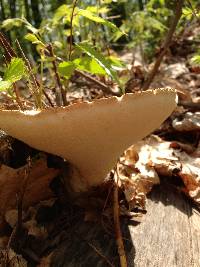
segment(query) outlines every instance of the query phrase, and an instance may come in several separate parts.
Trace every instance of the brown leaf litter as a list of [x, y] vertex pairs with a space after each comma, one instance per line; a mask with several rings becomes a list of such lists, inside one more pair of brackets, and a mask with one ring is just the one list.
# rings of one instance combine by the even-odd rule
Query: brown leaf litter
[[197, 203], [200, 204], [200, 161], [199, 157], [196, 157], [196, 151], [191, 154], [189, 154], [183, 150], [179, 145], [175, 146], [173, 142], [164, 141], [157, 136], [151, 135], [151, 136], [133, 146], [126, 151], [118, 167], [120, 170], [120, 179], [125, 195], [127, 201], [131, 207], [138, 205], [144, 208], [144, 204], [146, 200], [146, 194], [152, 190], [152, 186], [159, 183], [159, 177], [165, 176], [166, 177], [172, 177], [176, 176], [182, 179], [185, 187], [181, 189], [185, 193]]
[[[25, 192], [23, 200], [23, 209], [26, 209], [31, 206], [41, 201], [49, 198], [53, 196], [53, 194], [49, 187], [50, 181], [59, 174], [59, 170], [47, 167], [46, 157], [44, 156], [39, 159], [35, 161], [32, 165], [30, 172], [27, 178], [28, 180], [26, 185]], [[4, 215], [10, 210], [15, 209], [17, 205], [17, 195], [19, 196], [24, 185], [24, 180], [25, 174], [27, 170], [27, 165], [18, 169], [14, 169], [5, 165], [0, 165], [0, 202], [1, 204], [0, 209], [1, 225], [4, 219]], [[13, 213], [11, 217], [16, 217], [16, 214]], [[10, 217], [9, 221], [14, 219]]]

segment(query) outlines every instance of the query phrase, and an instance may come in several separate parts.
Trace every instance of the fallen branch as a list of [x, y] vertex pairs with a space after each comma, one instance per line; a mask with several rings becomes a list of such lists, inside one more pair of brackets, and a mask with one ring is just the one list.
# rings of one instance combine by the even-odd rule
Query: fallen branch
[[171, 17], [171, 24], [168, 32], [165, 39], [164, 43], [161, 48], [160, 53], [155, 63], [153, 68], [149, 74], [149, 75], [144, 83], [144, 84], [142, 87], [143, 90], [147, 90], [152, 82], [158, 70], [163, 58], [167, 51], [169, 47], [172, 40], [173, 35], [176, 29], [176, 27], [182, 14], [182, 9], [184, 1], [185, 0], [177, 0], [177, 3], [175, 12], [174, 16]]
[[95, 83], [98, 87], [99, 87], [106, 93], [111, 94], [116, 96], [120, 96], [121, 94], [118, 92], [114, 92], [112, 91], [110, 86], [108, 86], [105, 84], [101, 82], [89, 75], [81, 71], [77, 70], [75, 70], [75, 74], [76, 73], [85, 78], [91, 82]]

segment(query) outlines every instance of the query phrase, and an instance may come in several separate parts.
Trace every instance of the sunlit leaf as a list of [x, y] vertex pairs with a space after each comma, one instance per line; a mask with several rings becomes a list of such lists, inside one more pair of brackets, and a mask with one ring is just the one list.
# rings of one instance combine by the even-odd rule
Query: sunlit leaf
[[14, 27], [21, 27], [22, 23], [23, 25], [23, 20], [19, 18], [9, 18], [11, 19], [7, 19], [2, 22], [2, 28], [3, 28], [8, 31], [9, 30], [10, 30]]
[[58, 67], [59, 74], [69, 79], [73, 73], [76, 67], [76, 66], [73, 62], [69, 61], [67, 62], [63, 61], [65, 62], [60, 63]]
[[12, 83], [18, 80], [20, 80], [25, 73], [25, 66], [24, 61], [20, 58], [13, 58], [7, 68], [4, 74], [4, 80]]
[[107, 20], [102, 18], [96, 14], [92, 12], [91, 12], [88, 10], [79, 9], [78, 12], [78, 14], [83, 16], [90, 20], [94, 21], [94, 22], [102, 24], [110, 28], [115, 31], [120, 31], [120, 29], [114, 24]]
[[1, 80], [0, 83], [0, 91], [4, 91], [10, 88], [12, 84], [13, 83], [9, 81], [5, 81]]
[[196, 55], [192, 57], [191, 61], [196, 64], [199, 64], [200, 66], [200, 55]]
[[26, 28], [34, 34], [38, 34], [39, 30], [32, 25], [24, 18], [23, 21], [25, 24]]
[[53, 18], [53, 23], [55, 23], [62, 19], [64, 17], [68, 15], [69, 17], [71, 13], [71, 9], [69, 5], [63, 4], [65, 5], [61, 5], [56, 11]]
[[24, 38], [29, 41], [33, 43], [36, 42], [40, 41], [38, 39], [34, 34], [29, 33], [25, 35]]
[[107, 13], [110, 9], [109, 8], [105, 6], [101, 7], [97, 6], [89, 6], [85, 9], [87, 10], [94, 13], [98, 13], [103, 14]]
[[110, 76], [118, 83], [119, 83], [119, 81], [116, 73], [112, 68], [110, 64], [109, 60], [106, 59], [102, 54], [97, 51], [91, 46], [89, 44], [83, 43], [78, 43], [80, 44], [76, 44], [76, 46], [89, 56], [93, 58], [96, 62], [97, 61], [100, 66], [104, 68], [105, 72]]
[[118, 57], [114, 56], [109, 56], [108, 59], [109, 60], [111, 65], [117, 67], [121, 68], [124, 67], [125, 67], [125, 63], [121, 61]]
[[107, 74], [104, 68], [94, 59], [90, 57], [87, 56], [80, 58], [78, 58], [72, 61], [76, 64], [76, 69], [88, 72], [94, 74], [102, 75], [106, 75]]

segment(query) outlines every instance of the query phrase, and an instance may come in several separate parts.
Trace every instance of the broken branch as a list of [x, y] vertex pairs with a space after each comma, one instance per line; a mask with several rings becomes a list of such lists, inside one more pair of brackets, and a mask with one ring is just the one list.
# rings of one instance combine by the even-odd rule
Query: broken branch
[[149, 75], [144, 83], [143, 87], [142, 88], [143, 90], [147, 90], [152, 82], [159, 68], [163, 58], [167, 51], [171, 42], [173, 35], [176, 29], [176, 27], [182, 14], [182, 9], [184, 1], [185, 0], [179, 0], [177, 1], [176, 10], [174, 16], [171, 17], [171, 24], [169, 30], [167, 34], [163, 45], [162, 45], [160, 53], [155, 63], [153, 68], [149, 74]]

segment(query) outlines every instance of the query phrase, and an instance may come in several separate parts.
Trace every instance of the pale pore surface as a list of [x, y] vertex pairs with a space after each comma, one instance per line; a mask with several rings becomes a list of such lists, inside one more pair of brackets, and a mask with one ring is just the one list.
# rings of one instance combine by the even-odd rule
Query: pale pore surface
[[168, 89], [157, 89], [135, 94], [127, 94], [120, 98], [114, 97], [107, 99], [103, 99], [88, 103], [75, 104], [65, 108], [59, 108], [46, 110], [38, 112], [30, 112], [23, 113], [19, 111], [0, 111], [0, 127], [10, 135], [28, 144], [33, 147], [62, 157], [70, 161], [77, 169], [81, 177], [80, 181], [76, 180], [75, 190], [86, 190], [87, 186], [96, 185], [102, 182], [108, 173], [114, 166], [118, 158], [123, 152], [127, 148], [150, 133], [160, 125], [171, 113], [176, 105], [176, 94], [174, 90]]

